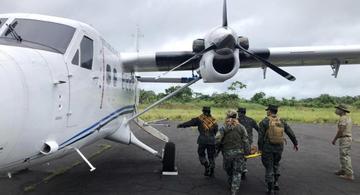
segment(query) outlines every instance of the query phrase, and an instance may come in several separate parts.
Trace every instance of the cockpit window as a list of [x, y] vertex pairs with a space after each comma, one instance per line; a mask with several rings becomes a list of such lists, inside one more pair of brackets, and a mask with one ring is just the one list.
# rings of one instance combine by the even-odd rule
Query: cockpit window
[[93, 52], [94, 54], [93, 47], [93, 40], [85, 36], [84, 36], [81, 42], [80, 46], [81, 66], [82, 67], [90, 70], [92, 69], [93, 57]]
[[6, 22], [7, 18], [0, 18], [0, 29], [2, 27], [5, 22]]
[[15, 31], [16, 34], [21, 37], [21, 41], [18, 42], [23, 44], [24, 46], [56, 52], [64, 54], [75, 32], [75, 28], [66, 25], [50, 22], [36, 20], [26, 19], [15, 19], [8, 29], [1, 35], [1, 37], [14, 38], [14, 33], [11, 31]]

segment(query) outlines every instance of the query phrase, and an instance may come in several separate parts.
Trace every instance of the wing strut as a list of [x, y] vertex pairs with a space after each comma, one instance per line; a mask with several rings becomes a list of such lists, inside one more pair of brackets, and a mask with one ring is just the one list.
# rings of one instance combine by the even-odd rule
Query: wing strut
[[147, 112], [154, 107], [161, 103], [177, 94], [184, 89], [195, 83], [201, 79], [201, 77], [195, 77], [194, 80], [191, 81], [186, 84], [180, 88], [171, 93], [154, 103], [143, 110], [142, 112], [138, 113], [127, 120], [127, 124], [128, 123], [136, 118], [137, 118], [143, 114]]

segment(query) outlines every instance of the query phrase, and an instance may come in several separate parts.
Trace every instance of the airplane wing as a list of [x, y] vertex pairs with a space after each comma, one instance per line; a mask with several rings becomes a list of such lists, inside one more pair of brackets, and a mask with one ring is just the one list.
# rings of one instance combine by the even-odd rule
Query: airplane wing
[[345, 64], [360, 64], [360, 45], [336, 46], [287, 47], [279, 47], [259, 49], [249, 49], [249, 41], [247, 37], [240, 36], [232, 29], [228, 26], [226, 0], [223, 1], [223, 25], [211, 30], [204, 38], [193, 40], [192, 51], [172, 52], [161, 52], [142, 54], [143, 53], [123, 54], [122, 57], [124, 71], [135, 71], [139, 72], [150, 71], [169, 71], [157, 77], [157, 79], [174, 70], [197, 70], [204, 82], [222, 82], [233, 77], [238, 72], [239, 68], [252, 68], [259, 67], [263, 68], [265, 73], [266, 68], [270, 68], [281, 76], [291, 81], [296, 81], [295, 77], [279, 67], [284, 66], [298, 66], [331, 65], [335, 76], [337, 75], [340, 65]]
[[[311, 66], [319, 66], [324, 65], [335, 66], [351, 64], [360, 64], [360, 45], [347, 45], [345, 46], [322, 46], [300, 47], [277, 47], [261, 49], [254, 49], [252, 50], [254, 54], [267, 60], [278, 67]], [[129, 71], [143, 72], [156, 71], [168, 71], [185, 61], [193, 57], [197, 53], [190, 51], [180, 51], [178, 52], [166, 52], [144, 53], [126, 53], [122, 54], [122, 58], [124, 70]], [[265, 66], [253, 57], [243, 52], [239, 52], [239, 58], [240, 64], [239, 68], [257, 68]], [[175, 70], [196, 70], [200, 68], [200, 62], [202, 58], [196, 58]]]
[[[287, 66], [289, 67], [294, 66], [311, 66], [330, 65], [334, 65], [338, 64], [342, 65], [349, 64], [360, 64], [360, 45], [350, 45], [348, 46], [323, 46], [301, 47], [276, 47], [267, 49], [259, 50], [254, 50], [256, 54], [261, 56], [269, 61], [274, 64], [280, 67]], [[242, 54], [244, 55], [240, 55], [240, 59], [241, 63], [240, 68], [248, 68], [261, 67], [262, 65], [253, 58]]]

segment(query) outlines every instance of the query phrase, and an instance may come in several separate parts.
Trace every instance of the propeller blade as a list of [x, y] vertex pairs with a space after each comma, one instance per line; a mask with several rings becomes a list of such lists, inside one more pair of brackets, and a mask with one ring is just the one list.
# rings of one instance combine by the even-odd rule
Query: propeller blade
[[223, 22], [222, 26], [225, 27], [229, 26], [228, 25], [227, 18], [227, 7], [226, 0], [224, 0], [223, 3]]
[[275, 65], [271, 63], [265, 59], [255, 54], [251, 51], [247, 50], [240, 45], [237, 45], [237, 48], [253, 57], [260, 62], [261, 62], [267, 67], [268, 67], [285, 78], [291, 81], [295, 81], [297, 79], [294, 76], [280, 68]]
[[185, 65], [191, 61], [195, 59], [196, 59], [201, 56], [208, 51], [212, 50], [216, 48], [216, 46], [217, 45], [213, 44], [211, 45], [200, 52], [196, 54], [190, 58], [180, 64], [168, 71], [156, 77], [155, 79], [158, 79], [179, 68], [184, 65]]

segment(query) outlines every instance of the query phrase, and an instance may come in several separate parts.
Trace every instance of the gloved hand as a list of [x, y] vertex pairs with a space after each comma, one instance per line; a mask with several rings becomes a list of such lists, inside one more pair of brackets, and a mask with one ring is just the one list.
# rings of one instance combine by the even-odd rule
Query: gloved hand
[[335, 138], [332, 142], [333, 145], [336, 145], [336, 140]]
[[300, 150], [298, 148], [298, 145], [294, 145], [294, 150], [296, 151]]
[[183, 128], [185, 127], [181, 124], [179, 124], [178, 123], [177, 128]]

